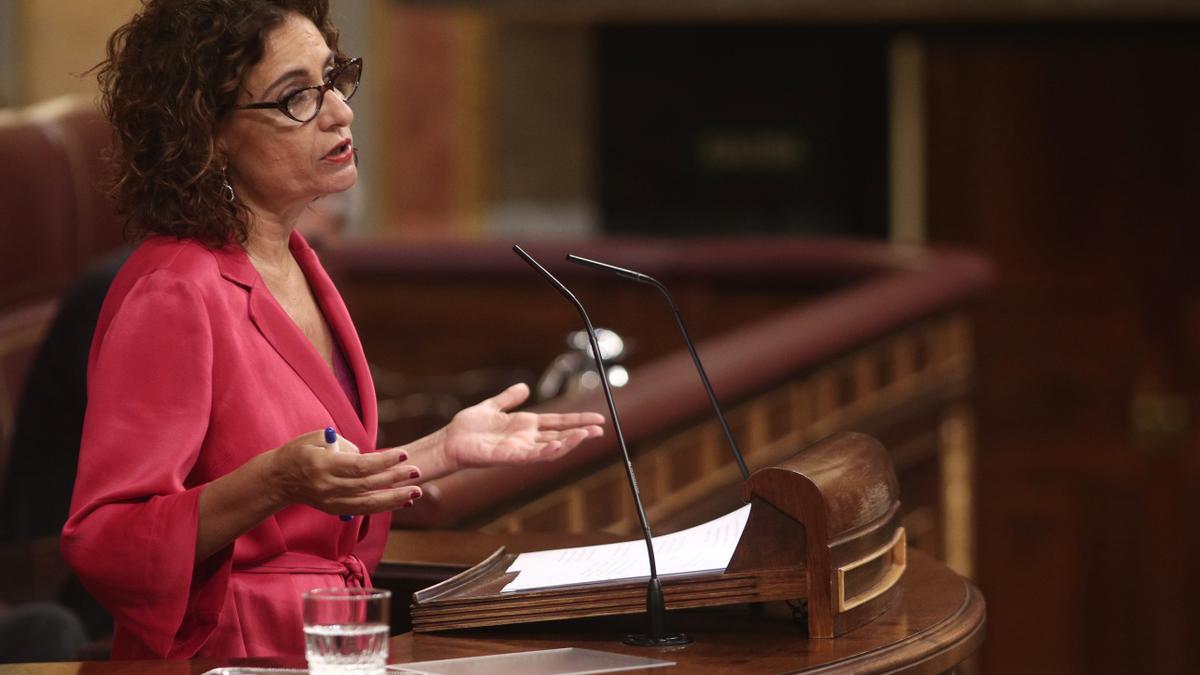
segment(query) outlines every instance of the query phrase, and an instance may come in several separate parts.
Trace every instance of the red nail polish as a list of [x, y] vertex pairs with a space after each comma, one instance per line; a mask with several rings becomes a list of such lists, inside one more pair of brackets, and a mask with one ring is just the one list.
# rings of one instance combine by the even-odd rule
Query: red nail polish
[[418, 470], [414, 470], [410, 472], [409, 476], [411, 479], [415, 479], [419, 477], [420, 476], [420, 472]]
[[402, 508], [409, 508], [413, 506], [414, 502], [411, 500], [403, 504]]

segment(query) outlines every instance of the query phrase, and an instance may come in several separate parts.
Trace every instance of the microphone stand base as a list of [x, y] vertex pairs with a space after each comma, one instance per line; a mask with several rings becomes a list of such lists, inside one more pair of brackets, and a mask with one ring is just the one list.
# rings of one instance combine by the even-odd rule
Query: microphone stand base
[[661, 637], [656, 638], [646, 634], [634, 634], [628, 635], [621, 641], [625, 644], [634, 646], [657, 647], [680, 646], [692, 643], [693, 641], [689, 636], [683, 633], [669, 633]]

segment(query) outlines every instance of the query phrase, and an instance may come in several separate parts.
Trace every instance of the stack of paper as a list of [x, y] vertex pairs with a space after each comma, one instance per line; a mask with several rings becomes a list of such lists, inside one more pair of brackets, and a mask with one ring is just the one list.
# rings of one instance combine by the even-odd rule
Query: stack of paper
[[[608, 581], [649, 577], [649, 564], [644, 539], [610, 544], [534, 552], [520, 554], [508, 568], [508, 572], [519, 572], [518, 577], [503, 588], [503, 592], [509, 592]], [[751, 508], [747, 505], [731, 513], [693, 528], [653, 538], [658, 575], [721, 571], [726, 568], [740, 539]]]

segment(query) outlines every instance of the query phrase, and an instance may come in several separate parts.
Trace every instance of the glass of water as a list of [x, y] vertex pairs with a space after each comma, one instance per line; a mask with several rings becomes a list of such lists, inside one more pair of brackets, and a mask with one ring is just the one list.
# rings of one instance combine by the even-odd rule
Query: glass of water
[[318, 675], [381, 675], [385, 673], [388, 650], [390, 592], [386, 590], [357, 588], [320, 588], [303, 593], [303, 613], [306, 642], [306, 656], [310, 673]]

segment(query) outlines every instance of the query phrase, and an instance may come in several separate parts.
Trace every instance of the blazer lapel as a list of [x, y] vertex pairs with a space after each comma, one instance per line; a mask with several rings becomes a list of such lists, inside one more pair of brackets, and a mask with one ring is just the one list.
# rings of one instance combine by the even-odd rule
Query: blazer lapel
[[[242, 249], [227, 247], [218, 258], [223, 276], [247, 288], [249, 295], [249, 318], [281, 357], [300, 377], [332, 416], [332, 422], [339, 433], [350, 438], [364, 452], [374, 451], [374, 435], [359, 417], [344, 394], [331, 369], [320, 356], [307, 338], [266, 287]], [[362, 395], [362, 374], [347, 354], [357, 377], [364, 413], [368, 407], [366, 397]], [[307, 265], [300, 262], [319, 301], [320, 296]], [[373, 415], [375, 403], [373, 392], [370, 401]], [[324, 302], [320, 307], [329, 314]], [[331, 328], [335, 322], [327, 316]], [[356, 349], [361, 357], [361, 346]]]
[[[312, 249], [298, 232], [293, 231], [290, 243], [293, 254], [303, 270], [327, 322], [353, 373], [361, 406], [362, 418], [355, 417], [370, 440], [371, 446], [367, 451], [374, 450], [377, 425], [377, 399], [368, 363], [358, 335], [344, 302]], [[346, 399], [338, 384], [338, 393], [342, 400]], [[347, 408], [352, 409], [347, 401]]]

